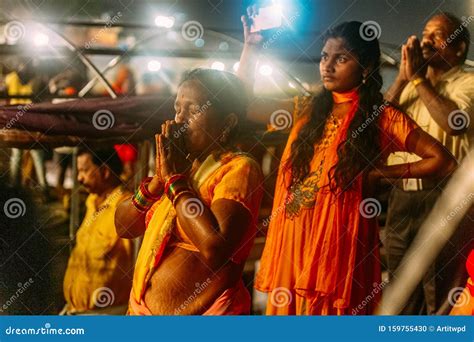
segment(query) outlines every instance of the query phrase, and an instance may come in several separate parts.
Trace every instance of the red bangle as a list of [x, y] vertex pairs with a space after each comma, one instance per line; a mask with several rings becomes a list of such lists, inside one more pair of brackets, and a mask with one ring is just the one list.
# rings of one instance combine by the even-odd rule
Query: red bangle
[[149, 183], [152, 181], [153, 177], [147, 177], [141, 182], [140, 187], [140, 189], [145, 197], [147, 197], [147, 199], [150, 199], [155, 201], [161, 198], [163, 193], [162, 193], [158, 195], [153, 195], [153, 194], [149, 192], [148, 187]]
[[171, 201], [173, 201], [174, 197], [180, 192], [184, 190], [190, 190], [188, 183], [183, 180], [178, 180], [173, 183], [170, 184], [168, 191], [166, 194]]
[[132, 199], [132, 203], [138, 211], [143, 213], [149, 210], [155, 202], [161, 199], [163, 192], [158, 195], [154, 195], [150, 193], [147, 187], [151, 181], [153, 177], [146, 177], [142, 182], [136, 191]]
[[179, 180], [185, 180], [187, 179], [185, 175], [181, 174], [177, 174], [170, 176], [166, 181], [164, 191], [164, 192], [168, 194], [169, 192], [169, 188], [171, 184]]

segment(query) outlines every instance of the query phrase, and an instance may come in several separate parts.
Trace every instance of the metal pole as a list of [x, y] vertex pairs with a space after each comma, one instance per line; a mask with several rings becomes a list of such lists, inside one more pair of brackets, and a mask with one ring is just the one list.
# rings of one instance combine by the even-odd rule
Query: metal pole
[[401, 263], [399, 269], [394, 276], [395, 280], [387, 287], [376, 314], [385, 315], [396, 315], [400, 313], [428, 269], [449, 239], [455, 232], [463, 218], [474, 202], [474, 149], [465, 157], [459, 169], [455, 172], [429, 215], [423, 224]]
[[[138, 153], [137, 168], [134, 177], [134, 184], [135, 190], [139, 186], [142, 179], [148, 175], [149, 170], [150, 144], [149, 140], [146, 140], [138, 144]], [[139, 250], [141, 245], [142, 238], [140, 237], [133, 240], [134, 242], [134, 262], [137, 259]]]
[[[74, 146], [72, 156], [72, 172], [73, 186], [71, 192], [70, 214], [69, 231], [69, 237], [71, 242], [75, 240], [75, 233], [79, 226], [79, 185], [77, 179], [77, 160], [78, 148]], [[70, 252], [72, 249], [72, 244], [70, 244]]]

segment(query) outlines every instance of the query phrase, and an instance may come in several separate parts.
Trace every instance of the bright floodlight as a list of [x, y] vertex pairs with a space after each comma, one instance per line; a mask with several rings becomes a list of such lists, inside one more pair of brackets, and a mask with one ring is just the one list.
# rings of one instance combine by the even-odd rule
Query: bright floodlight
[[213, 69], [222, 71], [225, 70], [225, 66], [224, 63], [223, 63], [219, 61], [215, 61], [212, 65], [211, 68]]
[[161, 68], [161, 63], [159, 61], [155, 60], [152, 60], [148, 62], [148, 70], [152, 72], [156, 72], [160, 70]]
[[283, 13], [283, 5], [279, 2], [281, 1], [276, 0], [272, 0], [272, 5], [274, 8], [275, 14], [281, 17]]
[[37, 46], [44, 46], [48, 44], [49, 43], [49, 39], [48, 35], [47, 35], [43, 33], [37, 33], [34, 37], [34, 44]]
[[273, 72], [273, 68], [270, 65], [264, 64], [259, 69], [260, 74], [264, 76], [271, 76]]
[[157, 16], [155, 19], [155, 25], [159, 27], [169, 28], [173, 27], [175, 22], [175, 18], [173, 17], [161, 16]]
[[236, 62], [233, 66], [234, 73], [235, 72], [237, 72], [239, 68], [240, 62]]

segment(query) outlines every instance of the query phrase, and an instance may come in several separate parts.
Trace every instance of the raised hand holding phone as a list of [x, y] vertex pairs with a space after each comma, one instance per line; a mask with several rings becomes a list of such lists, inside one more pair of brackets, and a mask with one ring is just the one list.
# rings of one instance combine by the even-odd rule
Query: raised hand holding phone
[[265, 7], [256, 9], [256, 8], [252, 6], [251, 13], [248, 13], [252, 21], [250, 29], [251, 33], [259, 32], [280, 27], [282, 26], [282, 11], [281, 6], [277, 5], [273, 5]]

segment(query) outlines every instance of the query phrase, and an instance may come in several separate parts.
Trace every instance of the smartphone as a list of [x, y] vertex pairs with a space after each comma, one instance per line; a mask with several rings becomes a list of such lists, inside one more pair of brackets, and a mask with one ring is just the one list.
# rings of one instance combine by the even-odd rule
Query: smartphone
[[282, 10], [281, 6], [277, 5], [271, 5], [273, 6], [264, 7], [259, 9], [259, 14], [253, 17], [252, 18], [252, 24], [250, 30], [252, 33], [275, 28], [282, 26]]

